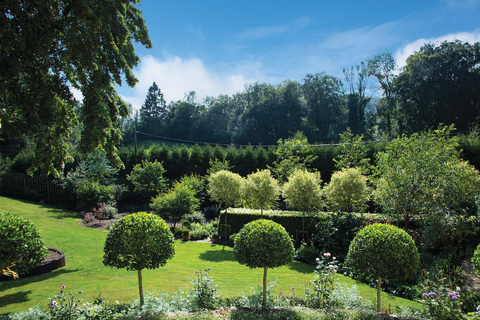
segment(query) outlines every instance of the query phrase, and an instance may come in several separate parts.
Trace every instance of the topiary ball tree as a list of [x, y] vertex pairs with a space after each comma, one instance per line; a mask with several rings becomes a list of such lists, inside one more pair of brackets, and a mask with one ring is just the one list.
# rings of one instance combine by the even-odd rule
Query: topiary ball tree
[[133, 270], [137, 270], [138, 276], [140, 301], [140, 305], [144, 305], [144, 300], [142, 278], [142, 269], [155, 269], [166, 264], [167, 260], [173, 257], [175, 253], [174, 236], [165, 221], [153, 214], [149, 214], [144, 212], [139, 212], [124, 217], [114, 224], [107, 237], [104, 248], [104, 257], [103, 261], [104, 265], [119, 268], [126, 268], [128, 271]]
[[15, 277], [26, 273], [31, 269], [41, 263], [48, 252], [42, 241], [40, 236], [35, 226], [28, 220], [12, 213], [0, 213], [0, 270]]
[[267, 269], [279, 267], [288, 264], [293, 260], [295, 252], [292, 240], [286, 231], [283, 226], [270, 220], [260, 219], [246, 224], [239, 232], [235, 238], [234, 245], [234, 254], [235, 258], [240, 264], [244, 264], [252, 269], [260, 268], [264, 268], [263, 285], [263, 306], [266, 307], [266, 289]]
[[351, 242], [345, 263], [354, 273], [364, 273], [378, 278], [377, 289], [377, 312], [381, 312], [381, 279], [396, 280], [401, 280], [410, 275], [416, 273], [419, 263], [419, 254], [417, 249], [411, 236], [401, 229], [391, 225], [375, 223], [367, 226], [359, 232]]

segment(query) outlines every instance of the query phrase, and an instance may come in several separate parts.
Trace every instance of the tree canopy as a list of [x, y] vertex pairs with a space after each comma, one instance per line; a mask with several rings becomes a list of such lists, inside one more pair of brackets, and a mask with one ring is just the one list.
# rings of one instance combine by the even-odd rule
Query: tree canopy
[[451, 42], [446, 41], [438, 45], [431, 43], [423, 45], [419, 51], [409, 57], [406, 64], [401, 73], [395, 80], [396, 94], [403, 119], [401, 119], [407, 133], [417, 132], [429, 128], [434, 128], [441, 123], [448, 124], [454, 124], [461, 131], [467, 131], [471, 124], [478, 121], [480, 108], [479, 90], [480, 84], [480, 43], [469, 44], [456, 40]]
[[[128, 115], [128, 108], [117, 93], [113, 85], [121, 85], [123, 74], [128, 85], [133, 87], [138, 81], [132, 73], [132, 68], [138, 64], [139, 58], [135, 53], [132, 41], [139, 42], [148, 48], [152, 47], [145, 22], [135, 0], [96, 0], [76, 1], [62, 0], [42, 2], [27, 0], [23, 1], [7, 1], [3, 6], [4, 14], [0, 15], [0, 116], [2, 120], [2, 131], [15, 136], [29, 136], [36, 142], [35, 157], [28, 173], [40, 170], [41, 174], [58, 176], [58, 170], [70, 157], [65, 140], [74, 125], [80, 120], [84, 125], [81, 142], [81, 150], [88, 154], [98, 148], [103, 149], [112, 163], [117, 166], [121, 164], [114, 147], [120, 138], [120, 132], [117, 126], [118, 117]], [[72, 88], [79, 90], [84, 97], [79, 120], [75, 113]]]

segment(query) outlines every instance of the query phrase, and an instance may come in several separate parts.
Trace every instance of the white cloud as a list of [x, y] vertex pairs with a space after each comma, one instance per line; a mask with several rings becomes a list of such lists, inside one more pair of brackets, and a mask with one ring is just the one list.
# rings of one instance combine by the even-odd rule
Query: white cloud
[[405, 66], [407, 58], [414, 53], [419, 51], [421, 47], [426, 43], [432, 43], [439, 44], [445, 41], [452, 41], [457, 39], [463, 42], [467, 42], [471, 44], [475, 43], [480, 41], [480, 30], [477, 30], [473, 32], [465, 32], [453, 33], [445, 35], [439, 37], [427, 38], [422, 38], [409, 43], [396, 51], [395, 55], [396, 61], [398, 66], [401, 67]]
[[141, 66], [134, 71], [135, 75], [139, 80], [139, 82], [134, 89], [130, 89], [126, 92], [119, 88], [117, 89], [126, 103], [131, 103], [136, 109], [140, 108], [144, 101], [149, 87], [155, 82], [161, 90], [167, 102], [181, 100], [186, 92], [195, 91], [199, 101], [201, 101], [207, 96], [217, 96], [221, 94], [228, 94], [230, 95], [243, 90], [245, 83], [250, 83], [263, 76], [256, 71], [260, 68], [254, 64], [246, 62], [236, 67], [229, 67], [229, 72], [219, 74], [211, 70], [207, 69], [201, 60], [197, 58], [193, 58], [186, 60], [173, 56], [163, 59], [158, 59], [149, 55], [142, 58]]

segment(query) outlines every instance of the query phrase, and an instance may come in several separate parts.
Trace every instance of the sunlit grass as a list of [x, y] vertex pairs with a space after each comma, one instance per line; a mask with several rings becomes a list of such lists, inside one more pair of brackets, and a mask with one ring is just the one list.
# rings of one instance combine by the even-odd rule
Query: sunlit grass
[[[66, 267], [42, 275], [10, 281], [0, 282], [0, 314], [24, 310], [39, 304], [43, 307], [48, 303], [47, 298], [57, 294], [62, 284], [66, 285], [69, 292], [83, 291], [81, 298], [91, 302], [100, 292], [107, 301], [131, 302], [138, 297], [137, 273], [103, 266], [103, 247], [107, 231], [93, 229], [76, 225], [81, 216], [74, 212], [51, 206], [26, 201], [0, 197], [0, 212], [12, 212], [18, 214], [34, 223], [47, 246], [64, 251], [66, 258]], [[163, 267], [153, 270], [143, 270], [144, 291], [149, 291], [174, 293], [180, 289], [187, 290], [191, 289], [190, 278], [195, 276], [194, 270], [201, 270], [211, 268], [210, 275], [218, 286], [218, 293], [225, 297], [237, 296], [248, 292], [253, 287], [261, 283], [263, 271], [258, 269], [253, 270], [237, 263], [234, 259], [232, 248], [204, 243], [176, 241], [176, 256]], [[289, 265], [268, 271], [268, 279], [278, 278], [276, 290], [284, 295], [294, 294], [303, 296], [303, 288], [313, 277], [313, 266], [295, 261]], [[357, 286], [363, 299], [370, 299], [375, 296], [375, 289], [359, 283], [347, 277], [340, 275], [340, 283]], [[384, 293], [383, 302], [388, 302], [393, 306], [400, 305], [410, 307], [418, 307], [418, 303], [395, 297], [391, 299]]]

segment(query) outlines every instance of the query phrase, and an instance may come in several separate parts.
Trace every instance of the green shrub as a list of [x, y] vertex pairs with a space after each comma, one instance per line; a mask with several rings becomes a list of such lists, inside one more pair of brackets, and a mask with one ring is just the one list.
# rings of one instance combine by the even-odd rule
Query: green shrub
[[345, 265], [355, 273], [364, 273], [369, 274], [378, 278], [377, 287], [377, 312], [380, 312], [381, 303], [380, 298], [381, 283], [382, 279], [397, 280], [403, 280], [408, 276], [416, 272], [419, 262], [419, 255], [412, 237], [403, 230], [391, 225], [381, 224], [375, 223], [364, 228], [354, 238], [350, 245]]
[[205, 239], [212, 236], [211, 235], [215, 232], [215, 229], [212, 222], [203, 224], [197, 223], [195, 222], [190, 225], [190, 238], [193, 240], [198, 240]]
[[127, 180], [131, 181], [135, 187], [134, 191], [145, 192], [147, 193], [147, 199], [149, 199], [151, 194], [156, 194], [163, 191], [167, 188], [167, 182], [168, 180], [164, 178], [164, 174], [166, 170], [163, 167], [162, 163], [160, 163], [156, 160], [153, 162], [149, 162], [142, 159], [142, 163], [134, 166], [130, 174], [126, 176]]
[[114, 185], [103, 185], [96, 181], [82, 180], [79, 184], [76, 190], [77, 198], [77, 208], [85, 210], [90, 210], [95, 207], [98, 203], [103, 202], [112, 204], [116, 204], [116, 195], [118, 192], [118, 186]]
[[359, 212], [363, 212], [366, 208], [366, 204], [370, 197], [370, 196], [367, 186], [367, 179], [357, 168], [343, 168], [342, 170], [336, 172], [332, 175], [330, 183], [324, 188], [327, 199], [328, 207], [330, 211]]
[[174, 222], [174, 228], [178, 222], [186, 215], [194, 212], [199, 207], [200, 203], [198, 199], [194, 197], [194, 192], [186, 186], [179, 186], [169, 190], [167, 193], [160, 194], [155, 198], [150, 206], [153, 213], [170, 222]]
[[299, 249], [296, 250], [295, 256], [295, 260], [301, 261], [310, 264], [315, 264], [316, 259], [319, 257], [319, 251], [314, 246], [308, 247], [306, 243], [302, 241], [301, 245], [300, 245]]
[[190, 225], [190, 224], [196, 222], [194, 223], [204, 224], [207, 222], [205, 217], [203, 213], [199, 212], [193, 212], [195, 213], [191, 213], [184, 216], [181, 221], [181, 224], [187, 227], [187, 229]]
[[316, 258], [317, 265], [313, 281], [308, 284], [305, 289], [305, 297], [308, 307], [318, 309], [335, 308], [338, 304], [338, 303], [335, 297], [334, 290], [335, 284], [338, 279], [336, 275], [337, 269], [337, 261], [335, 257], [332, 257], [330, 253], [324, 253], [322, 257]]
[[472, 259], [472, 263], [474, 268], [475, 273], [479, 275], [480, 275], [480, 244], [479, 244], [474, 252]]
[[219, 217], [220, 213], [220, 208], [217, 206], [208, 206], [203, 209], [203, 211], [205, 218], [209, 220]]
[[[11, 213], [0, 213], [0, 271], [8, 268], [19, 275], [25, 274], [32, 268], [41, 263], [47, 254], [47, 249], [44, 245], [38, 232], [33, 224], [28, 220]], [[13, 263], [15, 265], [10, 267]]]
[[271, 174], [270, 170], [265, 169], [248, 175], [245, 181], [243, 189], [247, 207], [256, 209], [260, 209], [263, 217], [263, 210], [272, 208], [276, 205], [280, 194], [280, 188], [276, 179]]
[[97, 208], [93, 208], [92, 213], [97, 219], [111, 219], [116, 217], [118, 213], [118, 212], [117, 208], [108, 203], [102, 202], [97, 204]]
[[203, 309], [211, 309], [215, 308], [218, 299], [217, 290], [217, 286], [213, 283], [213, 279], [209, 275], [210, 269], [205, 269], [204, 273], [200, 271], [195, 270], [196, 276], [191, 282], [194, 288], [191, 298], [192, 302], [196, 308]]
[[240, 264], [244, 264], [253, 269], [258, 268], [264, 268], [263, 287], [263, 306], [266, 306], [266, 292], [267, 268], [274, 268], [288, 264], [293, 260], [295, 252], [291, 238], [282, 226], [270, 220], [260, 219], [249, 223], [242, 228], [236, 237], [234, 243], [234, 254], [235, 258]]

